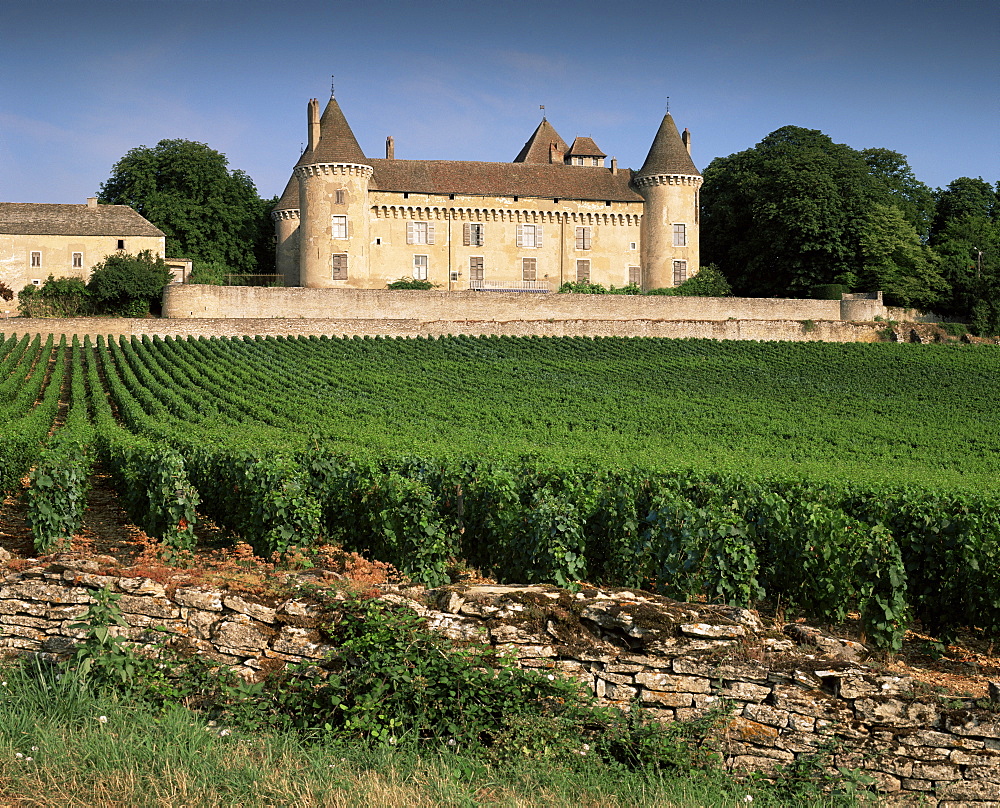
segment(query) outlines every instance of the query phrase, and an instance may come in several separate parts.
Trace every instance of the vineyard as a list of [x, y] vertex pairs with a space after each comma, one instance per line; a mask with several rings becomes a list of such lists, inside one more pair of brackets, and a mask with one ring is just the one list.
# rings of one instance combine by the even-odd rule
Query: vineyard
[[207, 517], [266, 556], [332, 543], [369, 554], [432, 586], [445, 582], [456, 558], [506, 581], [572, 584], [581, 580], [750, 606], [765, 596], [832, 623], [857, 608], [870, 643], [896, 649], [910, 620], [944, 633], [963, 626], [1000, 631], [1000, 355], [991, 346], [724, 342], [700, 340], [468, 337], [417, 339], [242, 338], [61, 340], [0, 336], [0, 489], [10, 494], [30, 472], [26, 506], [38, 553], [65, 547], [78, 528], [95, 463], [108, 471], [133, 520], [178, 557], [194, 547], [196, 520]]

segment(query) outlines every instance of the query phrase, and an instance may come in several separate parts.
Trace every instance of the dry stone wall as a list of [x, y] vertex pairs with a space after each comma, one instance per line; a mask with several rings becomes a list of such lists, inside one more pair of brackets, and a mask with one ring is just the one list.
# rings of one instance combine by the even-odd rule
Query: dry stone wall
[[[419, 612], [431, 627], [462, 643], [485, 643], [509, 651], [523, 667], [578, 679], [603, 703], [633, 709], [636, 704], [659, 720], [686, 720], [715, 711], [717, 744], [733, 771], [766, 771], [829, 748], [829, 766], [863, 770], [874, 777], [888, 799], [919, 797], [941, 806], [1000, 804], [1000, 686], [991, 684], [991, 702], [940, 698], [924, 694], [906, 677], [885, 674], [860, 662], [864, 648], [798, 624], [767, 630], [754, 612], [722, 606], [686, 604], [644, 594], [586, 588], [574, 594], [548, 586], [523, 587], [455, 585], [432, 591], [397, 589], [382, 596]], [[118, 630], [136, 643], [162, 643], [161, 626], [191, 649], [254, 679], [289, 662], [317, 661], [337, 651], [326, 643], [320, 607], [301, 596], [266, 600], [224, 590], [102, 573], [97, 561], [57, 557], [47, 562], [20, 562], [15, 569], [0, 567], [0, 646], [14, 652], [67, 653], [83, 632], [72, 626], [84, 615], [94, 590], [105, 587], [121, 594], [119, 604], [128, 627]]]
[[404, 337], [462, 335], [551, 336], [702, 338], [724, 340], [876, 342], [886, 324], [861, 322], [777, 320], [598, 320], [543, 320], [515, 319], [510, 321], [387, 319], [305, 319], [301, 318], [227, 319], [179, 319], [73, 318], [51, 319], [14, 318], [0, 321], [0, 334], [103, 335], [180, 337], [193, 336], [303, 336], [307, 335]]

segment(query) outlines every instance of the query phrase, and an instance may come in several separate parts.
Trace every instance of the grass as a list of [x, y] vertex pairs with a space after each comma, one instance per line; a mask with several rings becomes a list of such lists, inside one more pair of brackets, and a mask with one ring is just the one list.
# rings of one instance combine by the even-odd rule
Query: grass
[[652, 769], [631, 770], [582, 755], [567, 759], [542, 753], [500, 764], [438, 747], [329, 743], [292, 732], [253, 732], [222, 726], [178, 704], [155, 709], [109, 693], [93, 693], [71, 671], [32, 663], [0, 669], [0, 806], [190, 806], [435, 806], [559, 806], [615, 808], [619, 806], [734, 806], [739, 805], [770, 806], [844, 804], [818, 795], [804, 799], [762, 783], [738, 784], [718, 768], [698, 769], [677, 776]]

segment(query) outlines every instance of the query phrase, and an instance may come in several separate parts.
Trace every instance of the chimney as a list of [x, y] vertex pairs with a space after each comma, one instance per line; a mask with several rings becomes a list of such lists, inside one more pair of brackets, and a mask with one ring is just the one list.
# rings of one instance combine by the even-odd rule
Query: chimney
[[550, 142], [550, 163], [555, 164], [560, 164], [564, 162], [564, 154], [560, 151], [556, 142]]
[[308, 130], [309, 150], [314, 151], [318, 144], [320, 139], [320, 119], [318, 99], [310, 99], [308, 106]]
[[682, 135], [682, 141], [690, 157], [691, 151], [691, 135], [689, 129], [686, 127]]
[[617, 175], [618, 169], [617, 161], [616, 157], [611, 157], [611, 171], [613, 175]]
[[387, 136], [386, 141], [386, 159], [394, 159], [394, 140], [393, 136]]
[[98, 200], [97, 197], [88, 197], [86, 203], [88, 208], [96, 208], [98, 204]]

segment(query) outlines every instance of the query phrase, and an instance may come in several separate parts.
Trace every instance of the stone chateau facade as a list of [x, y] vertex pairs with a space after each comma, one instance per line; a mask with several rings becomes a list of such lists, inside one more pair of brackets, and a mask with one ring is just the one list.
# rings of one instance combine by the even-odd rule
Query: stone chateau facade
[[675, 286], [697, 273], [699, 265], [699, 190], [703, 179], [690, 156], [690, 133], [680, 134], [669, 112], [665, 114], [641, 169], [621, 169], [588, 137], [578, 137], [568, 145], [544, 117], [513, 162], [396, 160], [393, 139], [387, 138], [385, 158], [368, 158], [360, 147], [336, 99], [331, 97], [321, 117], [317, 100], [308, 103], [308, 143], [273, 214], [277, 239], [277, 269], [288, 287], [378, 289], [403, 276], [428, 281], [445, 290], [555, 291], [565, 281], [587, 281], [620, 287], [632, 283], [646, 289]]

